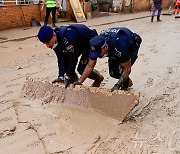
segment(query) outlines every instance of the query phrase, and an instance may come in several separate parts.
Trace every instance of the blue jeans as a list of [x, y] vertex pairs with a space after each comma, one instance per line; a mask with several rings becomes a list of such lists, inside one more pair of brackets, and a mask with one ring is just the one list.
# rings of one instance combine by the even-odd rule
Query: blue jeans
[[156, 10], [158, 10], [158, 12], [157, 16], [160, 16], [161, 14], [162, 8], [162, 4], [154, 4], [152, 14], [152, 16], [156, 16], [155, 15]]

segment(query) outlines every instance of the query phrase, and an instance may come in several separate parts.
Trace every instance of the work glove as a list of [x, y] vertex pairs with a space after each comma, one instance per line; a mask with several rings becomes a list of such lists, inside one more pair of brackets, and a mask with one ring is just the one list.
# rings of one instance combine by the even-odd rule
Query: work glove
[[115, 90], [119, 90], [120, 89], [120, 85], [119, 84], [115, 84], [111, 90], [109, 91], [113, 92]]
[[65, 77], [61, 76], [56, 79], [51, 82], [53, 83], [62, 82], [60, 83], [64, 82], [64, 78]]
[[78, 81], [77, 81], [73, 83], [73, 87], [75, 87], [77, 85], [82, 85], [82, 83]]
[[65, 88], [66, 88], [70, 85], [71, 81], [70, 83], [70, 77], [67, 76], [67, 74], [64, 75], [64, 80]]

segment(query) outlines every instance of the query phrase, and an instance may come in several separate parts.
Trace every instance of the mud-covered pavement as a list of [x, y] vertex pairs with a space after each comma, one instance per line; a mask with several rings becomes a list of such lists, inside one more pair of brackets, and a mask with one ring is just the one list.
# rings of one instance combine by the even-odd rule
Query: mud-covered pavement
[[[81, 110], [69, 107], [61, 107], [53, 102], [49, 103], [45, 103], [41, 100], [36, 101], [20, 98], [22, 86], [27, 76], [45, 78], [51, 81], [57, 77], [57, 61], [54, 53], [38, 41], [36, 37], [29, 38], [24, 40], [8, 41], [0, 44], [0, 102], [0, 153], [31, 153], [37, 153], [41, 154], [48, 153], [94, 153], [110, 154], [114, 153], [121, 154], [126, 153], [131, 154], [138, 153], [148, 154], [152, 153], [165, 154], [176, 154], [180, 153], [180, 80], [179, 72], [180, 62], [180, 50], [179, 46], [180, 38], [180, 19], [175, 19], [174, 15], [168, 16], [162, 16], [162, 22], [150, 22], [149, 12], [142, 12], [142, 13], [122, 15], [111, 16], [99, 18], [95, 18], [84, 23], [92, 28], [96, 28], [99, 32], [104, 29], [111, 27], [119, 27], [117, 26], [127, 27], [142, 36], [143, 40], [139, 53], [139, 57], [132, 70], [131, 77], [134, 83], [133, 87], [130, 91], [140, 92], [140, 103], [130, 114], [128, 119], [122, 124], [117, 121], [98, 113]], [[39, 27], [34, 27], [26, 30], [20, 29], [13, 29], [0, 32], [0, 36], [1, 40], [18, 38], [37, 35]], [[111, 88], [116, 81], [108, 76], [107, 59], [99, 59], [96, 68], [104, 75], [105, 79], [101, 87]], [[121, 22], [121, 20], [140, 18], [138, 19]], [[84, 85], [90, 85], [92, 81], [88, 80]]]

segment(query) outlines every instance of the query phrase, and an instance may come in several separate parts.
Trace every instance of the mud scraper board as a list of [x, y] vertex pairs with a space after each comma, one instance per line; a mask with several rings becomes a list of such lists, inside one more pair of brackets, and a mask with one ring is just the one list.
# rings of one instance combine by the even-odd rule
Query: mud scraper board
[[70, 87], [66, 89], [63, 84], [53, 84], [50, 82], [46, 80], [38, 78], [30, 78], [28, 77], [25, 82], [20, 96], [26, 99], [37, 100], [42, 100], [47, 103], [51, 102], [60, 104], [63, 106], [69, 106], [85, 110], [94, 111], [122, 122], [127, 115], [139, 102], [139, 93], [120, 91], [122, 90], [117, 90], [112, 92], [111, 93], [109, 89], [103, 88], [87, 87], [81, 86], [77, 86], [74, 88]]

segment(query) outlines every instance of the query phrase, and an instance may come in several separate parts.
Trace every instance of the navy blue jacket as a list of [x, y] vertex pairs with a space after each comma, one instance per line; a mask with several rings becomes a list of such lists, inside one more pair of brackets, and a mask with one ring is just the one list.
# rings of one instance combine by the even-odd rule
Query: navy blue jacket
[[58, 45], [54, 50], [57, 56], [58, 61], [59, 75], [59, 76], [63, 76], [65, 72], [69, 77], [75, 73], [75, 69], [78, 61], [78, 57], [82, 54], [87, 54], [87, 52], [89, 52], [90, 45], [89, 42], [91, 38], [95, 35], [97, 35], [96, 31], [90, 29], [86, 26], [81, 24], [74, 24], [70, 25], [64, 25], [59, 27], [54, 30], [57, 36]]
[[[104, 35], [105, 37], [106, 42], [108, 45], [109, 46], [108, 51], [108, 57], [111, 58], [118, 59], [120, 63], [122, 63], [126, 62], [131, 59], [134, 62], [137, 58], [139, 48], [142, 40], [141, 40], [140, 36], [135, 33], [134, 33], [127, 28], [122, 27], [118, 27], [116, 28], [112, 28], [102, 31], [100, 35]], [[138, 36], [138, 41], [137, 39]]]

